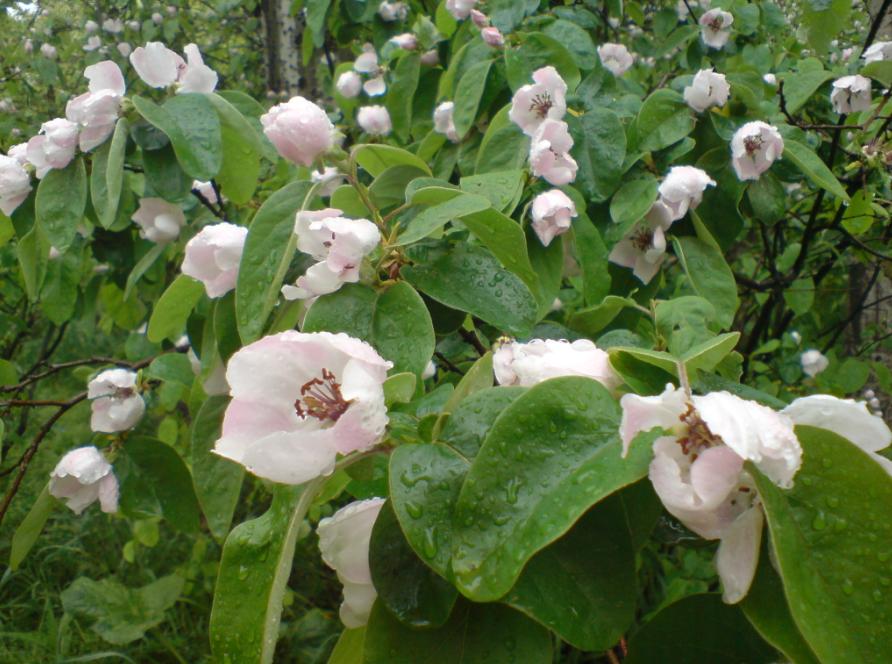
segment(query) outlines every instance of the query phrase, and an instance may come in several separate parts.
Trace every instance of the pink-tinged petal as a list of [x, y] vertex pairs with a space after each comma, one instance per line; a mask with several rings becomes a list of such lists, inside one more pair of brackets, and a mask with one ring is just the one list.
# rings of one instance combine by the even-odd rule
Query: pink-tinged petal
[[118, 96], [123, 96], [126, 91], [126, 84], [122, 73], [118, 65], [114, 62], [110, 60], [106, 60], [87, 67], [84, 72], [84, 76], [89, 80], [89, 84], [88, 88], [91, 93], [97, 93], [105, 90], [109, 91]]
[[743, 461], [733, 450], [724, 446], [705, 449], [691, 465], [690, 472], [691, 483], [697, 495], [705, 508], [714, 508], [719, 506], [739, 484]]
[[323, 561], [331, 568], [337, 570], [342, 581], [359, 584], [366, 584], [372, 581], [368, 560], [369, 542], [373, 526], [385, 501], [381, 497], [354, 502], [338, 510], [334, 515], [320, 520], [317, 531], [319, 536], [319, 545]]
[[682, 424], [680, 418], [687, 409], [684, 391], [668, 383], [662, 394], [658, 396], [643, 397], [633, 394], [626, 394], [621, 399], [622, 416], [620, 428], [620, 433], [623, 444], [623, 458], [627, 455], [629, 446], [634, 438], [640, 433], [649, 431], [657, 427], [661, 427], [668, 432], [676, 432]]
[[871, 414], [865, 403], [847, 399], [841, 399], [828, 395], [814, 395], [796, 399], [781, 412], [791, 418], [796, 425], [806, 425], [826, 429], [846, 438], [867, 452], [876, 452], [889, 446], [892, 441], [892, 432], [881, 417]]
[[335, 469], [336, 451], [331, 444], [331, 438], [325, 430], [303, 430], [294, 432], [276, 432], [256, 441], [246, 449], [241, 463], [251, 472], [259, 477], [284, 484], [299, 485], [321, 476], [329, 475]]
[[225, 412], [222, 426], [221, 437], [216, 443], [214, 452], [241, 464], [246, 451], [254, 441], [280, 431], [292, 431], [300, 428], [300, 421], [292, 407], [292, 412], [263, 403], [244, 401], [235, 399], [230, 402]]
[[114, 513], [118, 511], [119, 491], [119, 486], [118, 481], [114, 473], [109, 473], [98, 482], [98, 496], [101, 510], [106, 513]]
[[365, 626], [368, 621], [372, 607], [377, 596], [376, 590], [372, 584], [356, 584], [348, 582], [343, 582], [344, 600], [339, 609], [339, 617], [347, 629], [355, 629]]
[[745, 597], [751, 585], [757, 567], [764, 519], [762, 508], [756, 505], [742, 513], [723, 534], [716, 558], [716, 565], [723, 587], [723, 601], [729, 604], [735, 604]]

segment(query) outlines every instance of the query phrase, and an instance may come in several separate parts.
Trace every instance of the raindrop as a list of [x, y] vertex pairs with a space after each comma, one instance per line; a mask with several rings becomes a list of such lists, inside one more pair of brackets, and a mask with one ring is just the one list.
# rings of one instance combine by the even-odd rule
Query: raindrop
[[407, 502], [405, 506], [408, 513], [413, 519], [418, 519], [422, 517], [424, 511], [422, 506], [410, 501], [411, 502]]

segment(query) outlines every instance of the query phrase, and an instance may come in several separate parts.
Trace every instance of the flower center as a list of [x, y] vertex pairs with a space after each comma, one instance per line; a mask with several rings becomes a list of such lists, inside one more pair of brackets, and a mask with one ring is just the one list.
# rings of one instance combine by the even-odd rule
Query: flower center
[[716, 16], [709, 22], [709, 26], [712, 30], [717, 31], [721, 31], [723, 28], [723, 22], [721, 16]]
[[744, 138], [744, 146], [746, 151], [748, 155], [752, 155], [760, 149], [762, 145], [763, 141], [761, 136], [751, 136]]
[[646, 251], [652, 246], [653, 240], [653, 233], [651, 230], [642, 227], [633, 234], [630, 239], [633, 246], [640, 251]]
[[530, 111], [534, 112], [540, 117], [544, 119], [553, 105], [553, 102], [548, 92], [541, 92], [532, 98], [530, 106]]
[[687, 433], [677, 441], [685, 455], [692, 454], [692, 458], [696, 459], [697, 455], [704, 450], [722, 444], [722, 440], [712, 432], [696, 411], [693, 405], [689, 403], [685, 412], [679, 416], [680, 421], [686, 425]]
[[324, 367], [320, 378], [316, 377], [305, 383], [300, 390], [300, 398], [295, 401], [294, 406], [298, 416], [305, 418], [310, 416], [322, 421], [328, 420], [335, 422], [344, 414], [352, 401], [345, 400], [341, 392], [341, 386], [335, 379], [335, 375]]

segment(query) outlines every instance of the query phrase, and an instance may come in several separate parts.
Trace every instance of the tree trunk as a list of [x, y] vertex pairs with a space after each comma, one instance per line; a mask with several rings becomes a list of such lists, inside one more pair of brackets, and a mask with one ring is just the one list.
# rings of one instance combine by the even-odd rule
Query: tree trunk
[[291, 0], [263, 0], [261, 7], [263, 27], [266, 42], [265, 57], [267, 76], [267, 86], [270, 91], [292, 95], [297, 94], [301, 83], [301, 42], [304, 24], [301, 16], [290, 16]]

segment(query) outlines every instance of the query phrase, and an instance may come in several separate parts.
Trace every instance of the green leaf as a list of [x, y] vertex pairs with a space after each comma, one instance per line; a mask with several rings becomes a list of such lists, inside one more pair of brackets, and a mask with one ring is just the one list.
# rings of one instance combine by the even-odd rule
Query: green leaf
[[402, 623], [411, 627], [428, 628], [441, 626], [448, 620], [458, 594], [452, 585], [437, 575], [419, 559], [406, 540], [389, 501], [382, 508], [376, 519], [371, 535], [368, 556], [372, 580], [378, 595], [377, 601], [382, 604]]
[[207, 96], [202, 94], [188, 93], [176, 95], [170, 98], [160, 107], [149, 100], [138, 96], [131, 97], [134, 105], [143, 118], [166, 134], [169, 138], [183, 171], [194, 179], [208, 181], [217, 175], [222, 165], [223, 155], [220, 120]]
[[403, 267], [401, 275], [419, 290], [446, 306], [470, 313], [508, 333], [523, 337], [533, 326], [537, 314], [537, 303], [529, 288], [514, 274], [503, 268], [492, 254], [484, 249], [463, 243], [448, 253], [427, 264]]
[[123, 300], [129, 300], [133, 294], [133, 290], [142, 278], [163, 255], [167, 248], [166, 244], [152, 244], [146, 243], [142, 246], [148, 246], [149, 248], [136, 263], [128, 275], [123, 293]]
[[552, 647], [548, 632], [516, 611], [499, 604], [477, 604], [460, 601], [456, 606], [448, 622], [438, 629], [415, 630], [401, 624], [378, 602], [374, 605], [366, 630], [364, 664], [387, 664], [423, 662], [427, 664], [511, 664], [521, 661], [525, 664], [549, 664], [552, 660]]
[[635, 122], [635, 131], [637, 138], [637, 150], [644, 152], [653, 152], [667, 147], [687, 136], [694, 128], [695, 121], [692, 113], [680, 94], [666, 87], [655, 91], [647, 97], [642, 105]]
[[780, 77], [783, 84], [783, 90], [787, 111], [792, 114], [797, 112], [815, 93], [824, 83], [834, 77], [833, 72], [824, 70], [823, 65], [817, 58], [807, 58], [799, 63], [798, 71], [785, 74]]
[[191, 386], [194, 376], [190, 360], [184, 353], [167, 353], [157, 356], [144, 371], [144, 376], [149, 379], [153, 379], [178, 384], [187, 388]]
[[243, 114], [225, 99], [217, 94], [208, 94], [207, 98], [216, 111], [220, 121], [222, 161], [217, 179], [222, 193], [235, 204], [244, 204], [250, 200], [257, 186], [260, 169], [260, 158], [263, 146], [252, 125]]
[[310, 307], [300, 328], [305, 332], [317, 332], [321, 331], [342, 332], [371, 343], [372, 337], [372, 323], [378, 293], [366, 286], [361, 284], [344, 284], [338, 291], [319, 297]]
[[180, 273], [171, 283], [156, 303], [148, 323], [147, 338], [153, 343], [159, 343], [165, 339], [176, 339], [186, 327], [186, 321], [205, 291], [202, 283]]
[[475, 123], [481, 100], [485, 92], [488, 75], [493, 64], [493, 60], [485, 60], [475, 64], [465, 71], [458, 83], [454, 97], [455, 103], [453, 119], [458, 137], [463, 138]]
[[784, 141], [783, 158], [790, 161], [801, 171], [817, 186], [826, 190], [844, 201], [849, 201], [849, 197], [842, 185], [829, 169], [813, 150], [806, 145], [786, 137]]
[[428, 309], [414, 288], [405, 282], [399, 282], [378, 295], [372, 322], [372, 343], [384, 358], [393, 362], [395, 372], [411, 372], [419, 376], [425, 369], [433, 354], [436, 342], [433, 325]]
[[497, 599], [506, 593], [518, 578], [524, 565], [535, 553], [564, 534], [587, 509], [611, 493], [645, 475], [650, 453], [645, 445], [638, 446], [627, 459], [620, 458], [619, 413], [617, 404], [601, 384], [587, 378], [570, 377], [548, 380], [533, 387], [504, 410], [493, 425], [474, 462], [461, 491], [455, 515], [458, 532], [454, 550], [453, 569], [460, 591], [479, 602]]
[[518, 46], [505, 49], [506, 76], [511, 90], [515, 90], [524, 85], [532, 83], [531, 74], [541, 67], [549, 65], [555, 67], [568, 86], [569, 91], [573, 92], [581, 81], [581, 75], [572, 55], [559, 41], [541, 32], [522, 32], [517, 35], [521, 40]]
[[717, 320], [722, 327], [726, 329], [732, 326], [734, 315], [739, 305], [735, 279], [720, 249], [695, 236], [672, 237], [676, 253], [696, 293], [713, 304], [717, 314]]
[[145, 632], [161, 623], [164, 619], [166, 611], [174, 605], [183, 591], [186, 579], [176, 574], [170, 574], [140, 588], [128, 588], [110, 578], [97, 581], [81, 576], [60, 594], [65, 613], [94, 619], [91, 629], [107, 642], [117, 645], [124, 645], [145, 637]]
[[[489, 199], [483, 196], [455, 191], [451, 199], [425, 209], [412, 219], [406, 228], [397, 239], [397, 243], [401, 245], [411, 244], [428, 236], [439, 230], [450, 221], [461, 218], [468, 214], [489, 208], [491, 204]], [[418, 193], [425, 191], [421, 189]]]
[[[401, 165], [390, 167], [374, 180], [369, 187], [368, 192], [373, 204], [380, 209], [398, 205], [403, 203], [408, 185], [413, 181], [425, 176], [425, 172], [414, 166]], [[367, 212], [363, 212], [364, 216], [369, 216]]]
[[777, 653], [764, 642], [748, 622], [738, 607], [725, 605], [718, 594], [699, 594], [689, 596], [664, 608], [630, 638], [628, 645], [628, 657], [624, 659], [624, 664], [688, 664], [692, 662], [745, 662], [749, 664], [768, 664], [777, 661]]
[[569, 20], [558, 19], [545, 27], [543, 32], [565, 46], [572, 56], [577, 66], [584, 71], [594, 68], [598, 59], [597, 51], [590, 35], [584, 28]]
[[328, 661], [328, 664], [363, 664], [363, 654], [366, 628], [362, 627], [357, 629], [345, 629], [341, 634], [334, 648]]
[[77, 226], [83, 217], [87, 198], [87, 181], [83, 158], [76, 158], [65, 169], [52, 169], [41, 179], [37, 189], [35, 204], [35, 211], [37, 222], [42, 229], [49, 243], [63, 253], [69, 248], [77, 233]]
[[172, 146], [168, 143], [158, 150], [143, 150], [142, 155], [145, 174], [145, 192], [175, 203], [181, 201], [190, 194], [193, 179], [186, 175], [179, 163]]
[[306, 23], [312, 37], [312, 42], [317, 48], [321, 48], [325, 42], [326, 17], [333, 0], [305, 0], [306, 12]]
[[606, 201], [620, 184], [627, 147], [625, 130], [617, 114], [604, 108], [596, 107], [587, 110], [580, 119], [568, 115], [567, 119], [574, 142], [571, 154], [580, 166], [577, 175], [576, 185], [584, 195], [594, 202]]
[[461, 190], [488, 198], [495, 209], [506, 214], [511, 214], [521, 197], [525, 180], [525, 171], [514, 169], [513, 170], [493, 172], [462, 177], [460, 181]]
[[859, 73], [864, 76], [878, 81], [885, 87], [892, 87], [892, 61], [884, 60], [868, 63], [861, 68]]
[[12, 536], [10, 551], [9, 567], [12, 571], [16, 571], [24, 560], [37, 540], [57, 502], [49, 493], [49, 485], [46, 485], [34, 501], [28, 513], [16, 529]]
[[303, 494], [300, 488], [277, 485], [273, 490], [273, 501], [268, 511], [258, 518], [240, 524], [231, 531], [224, 544], [210, 619], [210, 637], [212, 654], [219, 661], [272, 663], [275, 650], [284, 596], [293, 561], [295, 546], [306, 511], [318, 487], [319, 479], [303, 486]]
[[852, 4], [843, 0], [807, 0], [803, 2], [802, 21], [806, 32], [808, 44], [820, 53], [826, 52], [835, 36], [848, 27], [850, 13], [852, 8]]
[[393, 374], [385, 380], [383, 384], [386, 405], [391, 406], [398, 403], [406, 403], [410, 402], [415, 393], [416, 386], [418, 382], [418, 378], [415, 374], [407, 372]]
[[728, 354], [732, 352], [740, 338], [740, 332], [731, 332], [719, 335], [687, 350], [680, 358], [685, 364], [687, 371], [691, 374], [698, 370], [707, 371], [712, 371]]
[[133, 493], [146, 493], [149, 499], [154, 498], [160, 506], [161, 514], [175, 529], [185, 532], [192, 532], [198, 530], [199, 520], [199, 510], [189, 471], [177, 452], [171, 447], [159, 440], [140, 436], [129, 438], [123, 448], [123, 453], [136, 469], [137, 479], [130, 473], [121, 480], [121, 502], [123, 511], [140, 517], [139, 511], [130, 508], [134, 499], [142, 500], [143, 496], [134, 496]]
[[119, 118], [116, 124], [112, 140], [105, 143], [93, 152], [92, 166], [90, 180], [91, 200], [98, 219], [103, 228], [109, 229], [114, 223], [116, 219], [122, 188], [124, 173], [123, 168], [129, 128], [126, 118]]
[[803, 460], [792, 489], [784, 492], [752, 468], [771, 534], [771, 542], [794, 620], [821, 662], [883, 661], [892, 650], [892, 603], [887, 601], [890, 590], [876, 580], [888, 577], [888, 552], [892, 550], [892, 529], [880, 506], [892, 505], [892, 479], [880, 464], [854, 444], [830, 431], [800, 425], [795, 430], [803, 449]]
[[404, 165], [415, 166], [429, 175], [432, 173], [425, 162], [415, 155], [403, 149], [391, 146], [378, 144], [364, 144], [353, 147], [352, 158], [373, 177], [377, 177], [386, 169], [393, 166]]
[[314, 187], [308, 181], [291, 182], [270, 196], [256, 213], [249, 227], [240, 264], [236, 293], [236, 311], [239, 333], [244, 344], [250, 343], [260, 337], [278, 298], [281, 286], [295, 249], [294, 221], [297, 211], [307, 208]]
[[229, 400], [222, 396], [213, 396], [203, 403], [192, 424], [191, 433], [191, 458], [193, 481], [196, 494], [212, 535], [219, 541], [223, 541], [229, 531], [243, 481], [244, 471], [240, 465], [213, 453], [214, 444], [220, 436], [223, 415]]
[[[539, 277], [530, 262], [525, 234], [522, 228], [515, 220], [491, 208], [463, 216], [462, 220], [466, 227], [487, 247], [503, 266], [519, 277], [534, 295], [539, 295], [540, 283]], [[549, 307], [554, 298], [548, 301]]]
[[613, 235], [621, 237], [628, 231], [635, 222], [641, 219], [648, 213], [657, 197], [659, 184], [655, 177], [648, 177], [627, 182], [613, 195], [610, 205], [610, 215], [613, 221], [619, 227], [615, 233], [612, 227], [609, 232], [608, 237]]
[[400, 58], [392, 72], [387, 93], [386, 104], [391, 120], [394, 134], [403, 142], [408, 142], [412, 125], [412, 115], [413, 103], [418, 87], [420, 71], [420, 54], [409, 53]]

